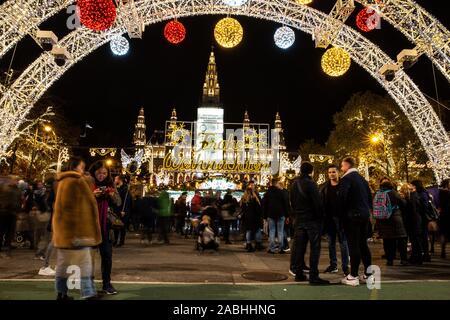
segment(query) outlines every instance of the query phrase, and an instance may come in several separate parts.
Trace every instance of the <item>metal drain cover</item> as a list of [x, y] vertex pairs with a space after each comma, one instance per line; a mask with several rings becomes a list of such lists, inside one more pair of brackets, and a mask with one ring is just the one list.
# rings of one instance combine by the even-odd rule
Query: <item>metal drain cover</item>
[[254, 271], [252, 272], [246, 272], [242, 274], [242, 277], [247, 280], [250, 280], [264, 282], [272, 282], [283, 281], [289, 278], [286, 275], [274, 272], [258, 271]]

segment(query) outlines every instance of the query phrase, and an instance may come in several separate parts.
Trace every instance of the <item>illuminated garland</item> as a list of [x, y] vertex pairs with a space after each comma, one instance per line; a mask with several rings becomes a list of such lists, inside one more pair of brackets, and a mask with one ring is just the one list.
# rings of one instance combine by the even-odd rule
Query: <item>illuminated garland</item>
[[108, 155], [108, 154], [112, 157], [114, 157], [116, 153], [117, 149], [115, 148], [90, 148], [89, 151], [90, 155], [93, 157], [97, 155], [102, 156], [102, 157]]
[[247, 3], [249, 1], [247, 0], [223, 0], [223, 3], [229, 6], [234, 7], [238, 7], [243, 5]]
[[164, 35], [168, 42], [172, 43], [173, 44], [178, 44], [182, 42], [185, 38], [186, 34], [186, 30], [183, 24], [176, 20], [176, 19], [167, 23], [164, 29]]
[[304, 5], [309, 4], [313, 2], [313, 0], [295, 0], [296, 3]]
[[116, 17], [116, 8], [111, 0], [78, 0], [78, 10], [77, 10], [79, 17], [81, 23], [88, 28], [97, 31], [103, 31], [109, 28], [114, 24]]

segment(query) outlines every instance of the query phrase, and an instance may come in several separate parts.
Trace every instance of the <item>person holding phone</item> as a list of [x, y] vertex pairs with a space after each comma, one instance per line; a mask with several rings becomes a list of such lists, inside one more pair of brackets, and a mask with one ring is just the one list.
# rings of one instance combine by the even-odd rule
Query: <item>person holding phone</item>
[[99, 248], [101, 259], [101, 267], [104, 293], [111, 295], [117, 294], [117, 290], [111, 285], [112, 259], [112, 243], [110, 235], [111, 225], [108, 220], [108, 210], [117, 206], [120, 206], [121, 200], [112, 180], [109, 169], [103, 161], [97, 161], [90, 167], [90, 173], [94, 180], [93, 192], [97, 202], [100, 226], [102, 237], [102, 242], [99, 246]]

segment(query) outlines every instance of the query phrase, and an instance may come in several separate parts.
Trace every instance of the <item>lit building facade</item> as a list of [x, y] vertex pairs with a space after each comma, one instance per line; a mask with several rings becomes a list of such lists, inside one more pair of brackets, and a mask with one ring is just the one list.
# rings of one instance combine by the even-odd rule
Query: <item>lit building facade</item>
[[252, 123], [248, 112], [244, 111], [242, 123], [224, 123], [224, 116], [225, 110], [221, 103], [220, 96], [220, 85], [214, 52], [211, 52], [206, 72], [201, 102], [197, 109], [197, 120], [185, 121], [179, 119], [175, 108], [171, 109], [170, 119], [166, 123], [164, 131], [156, 131], [144, 144], [142, 139], [145, 135], [145, 122], [144, 109], [140, 109], [134, 136], [134, 143], [137, 148], [144, 148], [150, 176], [149, 183], [150, 187], [165, 185], [171, 187], [187, 187], [201, 189], [240, 189], [244, 183], [251, 180], [260, 185], [267, 185], [272, 176], [285, 174], [286, 168], [285, 157], [286, 148], [282, 123], [279, 113], [275, 114], [275, 119], [273, 128], [267, 123]]

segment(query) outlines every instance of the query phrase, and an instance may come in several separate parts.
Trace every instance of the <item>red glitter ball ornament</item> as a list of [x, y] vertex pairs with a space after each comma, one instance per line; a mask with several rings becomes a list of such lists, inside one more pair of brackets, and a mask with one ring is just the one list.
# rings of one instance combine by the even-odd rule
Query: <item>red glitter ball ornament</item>
[[186, 30], [183, 24], [177, 21], [177, 20], [173, 20], [169, 22], [165, 25], [164, 31], [164, 35], [167, 40], [168, 41], [173, 44], [177, 44], [183, 41], [186, 35]]
[[356, 18], [356, 24], [359, 29], [365, 32], [369, 32], [377, 28], [380, 22], [380, 17], [378, 14], [374, 9], [370, 7], [365, 8], [359, 12]]
[[78, 10], [78, 15], [81, 23], [88, 28], [97, 31], [103, 31], [109, 28], [114, 24], [116, 16], [116, 8], [112, 0], [77, 0]]

